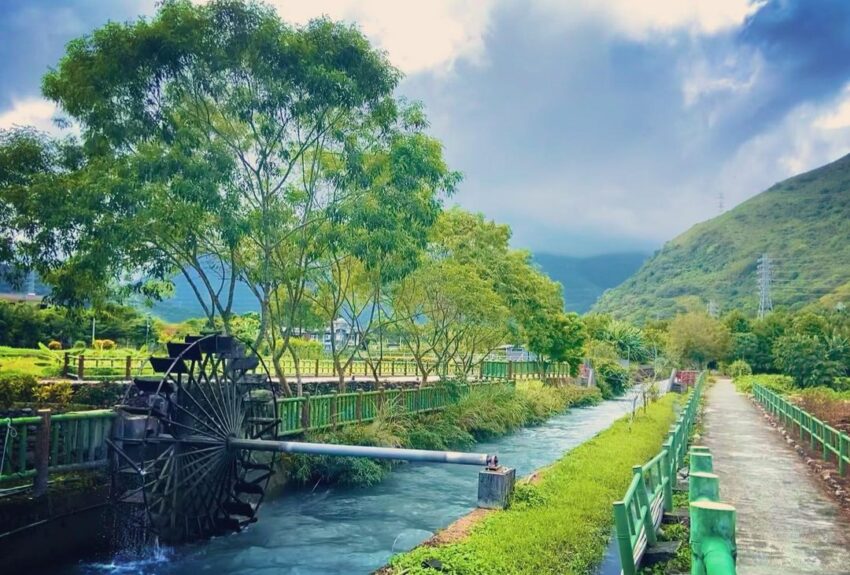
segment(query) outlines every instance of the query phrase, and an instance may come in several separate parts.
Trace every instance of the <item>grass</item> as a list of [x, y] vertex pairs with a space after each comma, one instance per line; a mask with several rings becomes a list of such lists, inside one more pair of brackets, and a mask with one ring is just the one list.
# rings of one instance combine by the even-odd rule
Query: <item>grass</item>
[[676, 420], [672, 404], [680, 398], [671, 394], [654, 403], [630, 424], [630, 415], [620, 419], [609, 428], [570, 452], [560, 460], [540, 473], [539, 483], [518, 487], [511, 509], [489, 515], [476, 526], [465, 539], [439, 547], [421, 547], [394, 557], [390, 563], [392, 572], [398, 575], [433, 574], [424, 562], [440, 561], [444, 572], [457, 575], [480, 575], [567, 573], [589, 573], [598, 564], [608, 544], [613, 523], [612, 502], [622, 497], [632, 479], [632, 466], [647, 461], [658, 452], [670, 426]]
[[[559, 387], [544, 387], [541, 383], [523, 382], [522, 386], [498, 385], [475, 388], [473, 393], [462, 398], [455, 404], [441, 411], [424, 415], [399, 414], [390, 409], [382, 410], [376, 419], [367, 424], [346, 426], [337, 430], [307, 434], [306, 441], [361, 445], [443, 450], [469, 448], [477, 441], [505, 434], [524, 426], [536, 425], [571, 407], [598, 403], [602, 399], [598, 391], [573, 386]], [[282, 479], [299, 484], [334, 483], [364, 486], [380, 482], [393, 466], [391, 462], [367, 459], [297, 455], [281, 458]]]
[[790, 376], [771, 374], [753, 375], [741, 376], [734, 378], [733, 383], [738, 391], [744, 393], [751, 393], [753, 385], [758, 384], [768, 389], [777, 393], [784, 394], [792, 390], [793, 386], [793, 380]]

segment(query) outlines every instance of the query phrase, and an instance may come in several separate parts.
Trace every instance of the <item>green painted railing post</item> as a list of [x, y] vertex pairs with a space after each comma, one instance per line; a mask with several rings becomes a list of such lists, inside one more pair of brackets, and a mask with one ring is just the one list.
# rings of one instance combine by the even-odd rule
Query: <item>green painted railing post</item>
[[673, 510], [673, 488], [676, 477], [676, 470], [672, 470], [670, 459], [671, 440], [667, 439], [664, 444], [662, 460], [662, 473], [664, 509], [669, 512]]
[[719, 501], [719, 479], [717, 475], [709, 472], [692, 472], [689, 476], [689, 501], [692, 502], [702, 500], [715, 501]]
[[638, 502], [641, 509], [641, 513], [648, 544], [651, 545], [656, 543], [657, 539], [649, 500], [644, 479], [642, 466], [638, 465], [633, 466], [633, 473], [638, 479], [638, 484], [636, 492], [638, 498]]
[[842, 476], [846, 475], [847, 462], [848, 454], [848, 436], [843, 433], [839, 433], [839, 445], [838, 464], [839, 474]]
[[613, 504], [615, 523], [615, 529], [618, 548], [623, 575], [636, 575], [637, 571], [637, 567], [634, 561], [631, 532], [629, 525], [629, 514], [625, 502], [619, 501]]
[[34, 466], [36, 472], [33, 485], [33, 495], [36, 497], [44, 496], [47, 492], [48, 484], [48, 474], [50, 450], [51, 428], [51, 409], [44, 409], [37, 412], [40, 419], [35, 440]]
[[690, 465], [689, 467], [691, 472], [702, 472], [713, 473], [713, 459], [711, 454], [698, 452], [691, 450], [690, 455]]
[[711, 501], [698, 501], [690, 503], [690, 540], [692, 557], [691, 570], [691, 575], [735, 575], [736, 571], [735, 563], [736, 545], [735, 541], [736, 521], [736, 514], [734, 506]]
[[308, 431], [311, 427], [311, 400], [310, 393], [304, 393], [301, 414], [301, 427], [302, 431]]

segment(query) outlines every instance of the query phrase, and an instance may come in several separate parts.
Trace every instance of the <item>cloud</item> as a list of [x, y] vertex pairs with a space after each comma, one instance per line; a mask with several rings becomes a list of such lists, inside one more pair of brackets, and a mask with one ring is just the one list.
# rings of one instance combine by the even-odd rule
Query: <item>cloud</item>
[[54, 103], [36, 97], [23, 100], [14, 100], [11, 107], [0, 114], [0, 129], [8, 129], [17, 126], [32, 126], [42, 131], [53, 132], [58, 131], [52, 119], [57, 115], [57, 109]]
[[284, 19], [296, 23], [304, 23], [315, 17], [326, 15], [333, 19], [357, 23], [363, 32], [380, 48], [387, 51], [392, 62], [408, 75], [428, 71], [444, 73], [450, 71], [459, 59], [480, 63], [484, 57], [485, 40], [492, 10], [495, 4], [495, 0], [478, 0], [471, 2], [460, 0], [431, 0], [419, 2], [400, 2], [396, 0], [318, 0], [307, 2], [295, 2], [287, 0], [276, 0], [272, 3]]
[[814, 120], [814, 126], [824, 130], [840, 130], [850, 127], [850, 83], [844, 89], [836, 104], [829, 110], [824, 112]]
[[652, 34], [686, 31], [692, 34], [713, 34], [739, 26], [766, 4], [766, 1], [746, 0], [600, 0], [538, 0], [537, 7], [561, 14], [569, 20], [599, 19], [631, 39], [640, 40], [651, 39]]

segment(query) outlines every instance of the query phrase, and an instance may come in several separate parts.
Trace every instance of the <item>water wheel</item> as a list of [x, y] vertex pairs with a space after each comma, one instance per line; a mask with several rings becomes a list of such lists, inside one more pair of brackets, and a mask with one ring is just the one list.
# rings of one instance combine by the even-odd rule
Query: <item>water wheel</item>
[[164, 542], [182, 542], [237, 531], [254, 521], [273, 472], [274, 453], [231, 448], [229, 441], [236, 439], [275, 439], [278, 416], [275, 386], [263, 361], [253, 349], [228, 335], [187, 336], [184, 342], [167, 344], [168, 357], [151, 357], [150, 362], [156, 376], [135, 378], [127, 390], [110, 443], [112, 448], [113, 496], [125, 517]]

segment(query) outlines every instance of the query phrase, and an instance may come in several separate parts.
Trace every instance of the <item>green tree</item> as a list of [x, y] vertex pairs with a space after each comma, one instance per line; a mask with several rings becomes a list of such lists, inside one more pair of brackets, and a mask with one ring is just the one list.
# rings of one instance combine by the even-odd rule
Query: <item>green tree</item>
[[829, 348], [823, 340], [815, 336], [803, 333], [793, 333], [778, 338], [774, 345], [773, 351], [775, 364], [783, 373], [794, 378], [795, 386], [803, 388], [821, 386], [834, 386], [835, 378], [843, 373], [840, 363], [831, 358]]
[[724, 323], [701, 312], [694, 312], [677, 316], [671, 322], [669, 328], [669, 353], [682, 364], [704, 368], [708, 363], [724, 359], [729, 351], [731, 340], [729, 329]]

